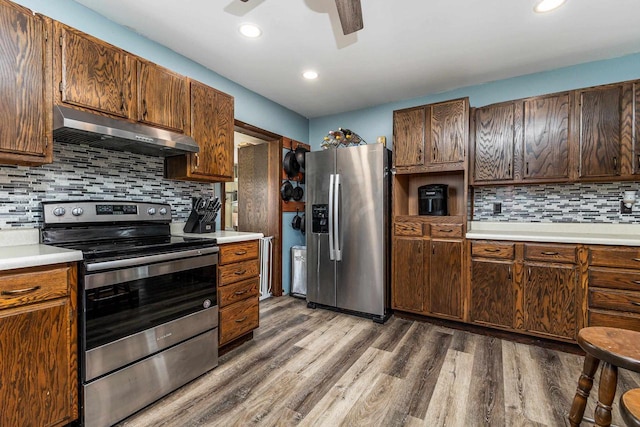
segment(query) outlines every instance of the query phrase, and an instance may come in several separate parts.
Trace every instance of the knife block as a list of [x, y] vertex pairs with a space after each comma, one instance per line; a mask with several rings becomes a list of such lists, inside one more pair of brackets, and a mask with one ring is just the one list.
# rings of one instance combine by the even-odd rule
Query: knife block
[[216, 230], [215, 215], [212, 221], [205, 221], [205, 217], [206, 217], [208, 213], [200, 214], [194, 209], [192, 209], [183, 230], [186, 233], [208, 233], [215, 232]]

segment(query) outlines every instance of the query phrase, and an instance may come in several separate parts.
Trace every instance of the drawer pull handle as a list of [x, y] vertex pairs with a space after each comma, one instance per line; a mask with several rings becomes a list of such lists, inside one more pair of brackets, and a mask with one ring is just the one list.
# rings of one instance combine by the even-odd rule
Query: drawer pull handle
[[240, 250], [242, 251], [237, 251], [236, 250], [235, 255], [239, 255], [238, 256], [247, 254], [247, 251], [245, 250]]
[[235, 291], [234, 294], [237, 295], [241, 295], [247, 293], [247, 290], [243, 290], [241, 291]]
[[633, 262], [634, 261], [640, 262], [640, 258], [633, 258]]
[[245, 274], [247, 270], [245, 269], [246, 270], [242, 270], [234, 272], [235, 275], [243, 275]]
[[496, 253], [500, 251], [500, 249], [496, 248], [485, 248], [484, 251], [487, 252], [492, 253]]
[[639, 306], [640, 308], [640, 302], [630, 302], [631, 304], [635, 306]]
[[448, 233], [453, 232], [453, 230], [451, 229], [442, 229], [441, 232]]
[[240, 319], [236, 319], [235, 321], [236, 323], [240, 323], [244, 322], [247, 318], [247, 316], [244, 317]]
[[548, 251], [542, 251], [541, 254], [544, 255], [553, 255], [551, 256], [559, 255], [559, 253], [558, 252]]
[[640, 280], [632, 280], [631, 282], [635, 284], [636, 284], [640, 285]]
[[28, 288], [13, 290], [3, 290], [0, 294], [3, 295], [8, 296], [12, 296], [30, 293], [38, 290], [42, 287], [38, 285]]

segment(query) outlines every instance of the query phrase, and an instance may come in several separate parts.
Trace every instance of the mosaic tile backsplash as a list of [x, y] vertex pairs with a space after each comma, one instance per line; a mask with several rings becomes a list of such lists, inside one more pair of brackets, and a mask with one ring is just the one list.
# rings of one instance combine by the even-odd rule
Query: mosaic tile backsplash
[[36, 167], [12, 166], [0, 165], [0, 229], [20, 227], [40, 227], [42, 223], [42, 201], [67, 200], [126, 200], [169, 203], [172, 208], [172, 221], [186, 221], [191, 207], [191, 196], [205, 196], [210, 197], [220, 194], [220, 185], [168, 180], [163, 178], [163, 158], [66, 143], [55, 142], [54, 147], [54, 160], [52, 164]]
[[[474, 189], [473, 200], [473, 221], [535, 222], [609, 223], [640, 223], [640, 203], [633, 206], [633, 212], [629, 214], [620, 214], [620, 204], [622, 192], [626, 190], [640, 190], [640, 182], [619, 182], [615, 183], [593, 183], [487, 187], [478, 187]], [[503, 211], [499, 214], [493, 214], [493, 206], [494, 202], [501, 202]]]

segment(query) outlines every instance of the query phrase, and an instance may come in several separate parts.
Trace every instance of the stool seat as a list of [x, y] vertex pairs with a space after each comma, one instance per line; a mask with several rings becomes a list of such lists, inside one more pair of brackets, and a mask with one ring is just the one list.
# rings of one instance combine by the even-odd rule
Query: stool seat
[[635, 389], [632, 389], [624, 393], [620, 398], [620, 412], [627, 426], [632, 427], [640, 427], [640, 387]]
[[568, 418], [571, 427], [579, 427], [582, 421], [586, 405], [593, 383], [594, 376], [602, 361], [602, 366], [598, 391], [598, 401], [594, 415], [596, 427], [607, 427], [611, 425], [611, 419], [612, 405], [615, 397], [618, 375], [618, 368], [622, 368], [640, 373], [640, 332], [622, 329], [606, 327], [588, 327], [580, 330], [577, 339], [578, 344], [586, 353], [582, 372], [578, 381], [578, 385]]
[[604, 362], [607, 362], [618, 367], [637, 372], [640, 372], [640, 332], [622, 329], [607, 327], [588, 327], [580, 330], [577, 341], [581, 348], [587, 353]]

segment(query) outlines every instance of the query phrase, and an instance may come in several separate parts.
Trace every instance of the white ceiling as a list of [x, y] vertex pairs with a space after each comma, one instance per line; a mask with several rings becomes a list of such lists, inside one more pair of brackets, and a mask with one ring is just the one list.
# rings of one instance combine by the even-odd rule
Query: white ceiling
[[[430, 94], [461, 87], [597, 60], [616, 57], [640, 51], [640, 0], [570, 0], [555, 12], [540, 15], [533, 12], [534, 0], [362, 0], [364, 29], [346, 37], [341, 32], [334, 0], [250, 0], [246, 3], [236, 0], [75, 0], [112, 20], [170, 48], [253, 91], [309, 118], [317, 117]], [[255, 41], [239, 36], [238, 25], [245, 22], [253, 22], [262, 28], [263, 36]], [[316, 69], [320, 76], [316, 81], [304, 81], [300, 73], [309, 68]]]

